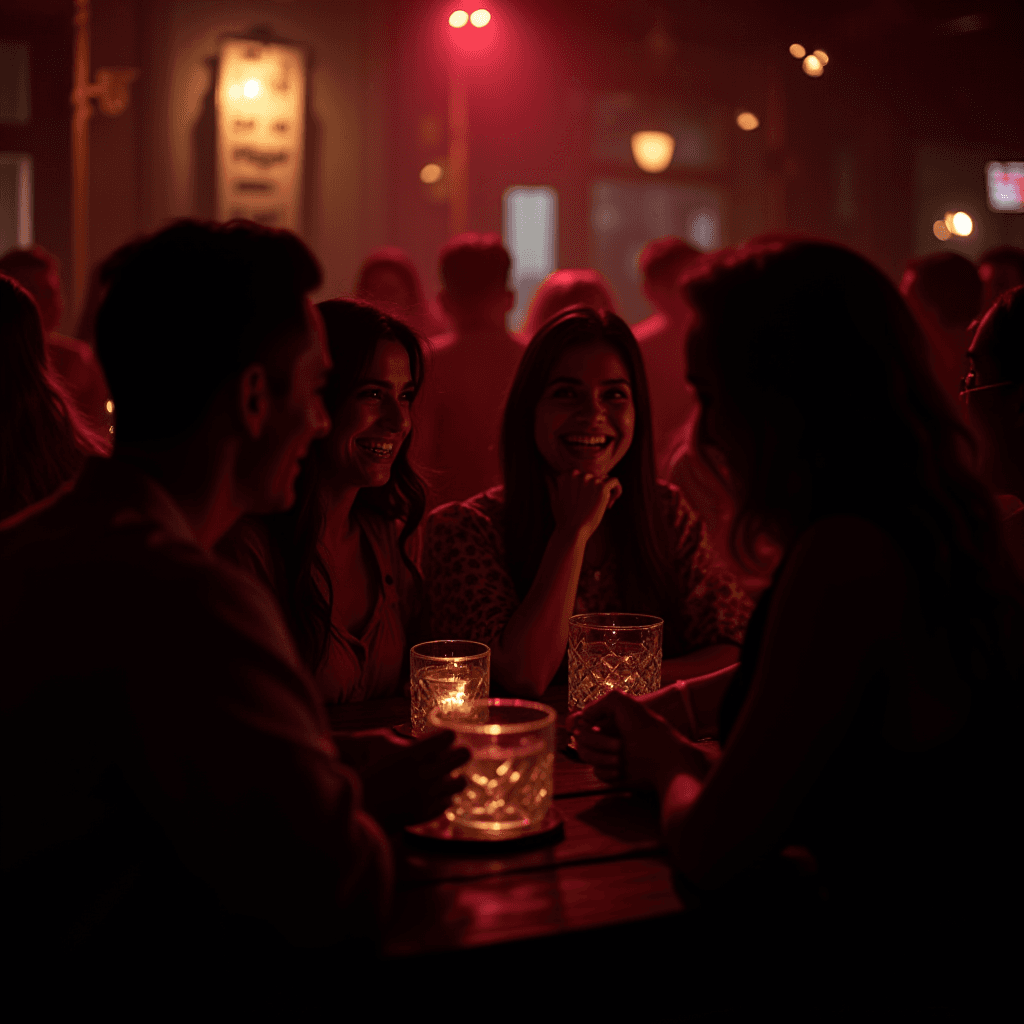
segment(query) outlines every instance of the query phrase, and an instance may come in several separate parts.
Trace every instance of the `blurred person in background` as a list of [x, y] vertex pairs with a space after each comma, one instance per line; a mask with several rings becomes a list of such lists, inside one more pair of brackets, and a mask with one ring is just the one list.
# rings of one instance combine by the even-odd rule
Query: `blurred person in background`
[[975, 265], [964, 256], [953, 252], [941, 252], [910, 261], [907, 265], [900, 283], [900, 289], [929, 343], [932, 359], [932, 366], [944, 394], [959, 408], [960, 383], [966, 370], [966, 352], [971, 339], [969, 328], [981, 313], [982, 283]]
[[90, 455], [108, 455], [111, 445], [110, 436], [98, 432], [83, 418], [49, 365], [48, 349], [36, 301], [17, 281], [0, 274], [0, 521], [53, 494], [59, 487], [75, 479]]
[[966, 402], [970, 420], [980, 439], [980, 472], [996, 495], [1003, 517], [1004, 533], [1018, 573], [1024, 580], [1024, 288], [1024, 284], [1003, 293], [982, 319], [968, 351], [969, 369], [963, 383], [962, 399]]
[[560, 269], [549, 274], [539, 286], [530, 304], [522, 333], [524, 341], [528, 342], [545, 323], [561, 312], [575, 306], [583, 306], [599, 312], [617, 312], [610, 285], [599, 272], [587, 269]]
[[423, 377], [423, 355], [416, 334], [402, 322], [362, 302], [338, 299], [318, 304], [332, 365], [321, 395], [333, 425], [330, 434], [311, 443], [296, 485], [297, 500], [290, 510], [272, 516], [243, 518], [221, 543], [217, 550], [261, 579], [277, 596], [306, 667], [313, 675], [326, 704], [392, 696], [401, 693], [408, 674], [408, 647], [418, 641], [416, 622], [422, 600], [422, 581], [416, 559], [414, 536], [425, 509], [425, 488], [407, 459], [412, 435], [412, 407]]
[[355, 291], [355, 297], [402, 321], [423, 338], [439, 333], [445, 329], [445, 321], [427, 300], [420, 276], [412, 260], [401, 248], [385, 247], [373, 251], [367, 256], [359, 270]]
[[678, 287], [681, 275], [701, 259], [702, 254], [680, 238], [666, 237], [649, 243], [639, 255], [639, 267], [643, 280], [644, 294], [656, 312], [633, 327], [633, 331], [641, 350], [650, 385], [656, 465], [660, 474], [668, 479], [671, 456], [684, 440], [682, 432], [695, 411], [695, 397], [686, 378], [685, 335], [689, 313]]
[[433, 636], [475, 640], [490, 645], [492, 678], [516, 696], [541, 697], [557, 673], [564, 673], [569, 617], [575, 613], [621, 611], [651, 613], [664, 619], [662, 677], [669, 681], [707, 673], [734, 663], [752, 605], [733, 578], [713, 562], [703, 524], [675, 488], [656, 479], [652, 454], [650, 407], [641, 354], [628, 326], [615, 314], [573, 307], [546, 323], [527, 346], [506, 406], [502, 431], [504, 486], [437, 509], [428, 517], [424, 549]]
[[429, 490], [428, 507], [465, 499], [500, 482], [501, 470], [498, 449], [501, 412], [523, 348], [506, 329], [506, 318], [516, 299], [509, 287], [510, 258], [498, 234], [467, 233], [453, 238], [440, 253], [440, 271], [443, 287], [438, 299], [451, 324], [451, 331], [431, 339], [432, 352], [416, 418], [417, 442], [414, 448], [415, 462], [423, 467]]
[[18, 281], [34, 298], [38, 307], [47, 343], [50, 365], [81, 414], [95, 431], [109, 433], [113, 422], [109, 393], [102, 369], [90, 345], [76, 338], [57, 332], [64, 312], [58, 260], [39, 245], [26, 249], [12, 249], [0, 259], [0, 272]]
[[983, 289], [981, 311], [987, 311], [1003, 293], [1024, 283], [1024, 249], [1004, 244], [988, 250], [977, 260], [978, 273], [981, 280]]

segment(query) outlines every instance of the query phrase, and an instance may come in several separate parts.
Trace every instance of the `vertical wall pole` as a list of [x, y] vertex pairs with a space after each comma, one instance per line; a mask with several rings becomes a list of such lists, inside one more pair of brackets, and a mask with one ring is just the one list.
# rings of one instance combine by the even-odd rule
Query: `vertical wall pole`
[[469, 212], [469, 182], [468, 177], [469, 149], [468, 102], [467, 80], [463, 69], [456, 67], [450, 71], [449, 88], [449, 235], [453, 236], [468, 230]]
[[71, 122], [72, 178], [73, 315], [76, 320], [80, 314], [84, 303], [88, 274], [89, 236], [89, 162], [88, 127], [92, 112], [90, 96], [90, 0], [74, 0], [74, 83], [71, 98], [73, 110]]

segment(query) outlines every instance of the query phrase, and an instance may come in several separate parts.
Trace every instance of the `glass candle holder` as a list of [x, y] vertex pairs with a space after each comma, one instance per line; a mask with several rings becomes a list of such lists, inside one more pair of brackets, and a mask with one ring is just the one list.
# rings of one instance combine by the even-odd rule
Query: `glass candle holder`
[[568, 655], [568, 692], [570, 708], [578, 710], [600, 698], [614, 689], [634, 695], [640, 695], [659, 689], [661, 685], [663, 619], [650, 615], [613, 612], [573, 615], [569, 620]]
[[421, 735], [428, 730], [427, 715], [431, 709], [437, 707], [458, 707], [468, 701], [486, 699], [489, 694], [489, 677], [490, 647], [480, 643], [462, 640], [438, 640], [412, 646], [410, 653], [411, 697], [411, 727], [414, 734]]
[[552, 798], [556, 713], [550, 706], [525, 700], [492, 698], [449, 708], [438, 707], [429, 712], [429, 722], [433, 727], [453, 729], [458, 743], [471, 749], [472, 758], [462, 771], [466, 779], [466, 787], [454, 796], [445, 816], [456, 832], [468, 838], [513, 838], [538, 830], [549, 812]]

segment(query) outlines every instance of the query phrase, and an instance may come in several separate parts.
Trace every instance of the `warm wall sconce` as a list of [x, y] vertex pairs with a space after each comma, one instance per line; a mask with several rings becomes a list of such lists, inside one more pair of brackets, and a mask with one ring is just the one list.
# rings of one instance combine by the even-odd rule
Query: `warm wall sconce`
[[641, 131], [633, 134], [631, 138], [632, 155], [638, 167], [648, 173], [661, 173], [671, 164], [676, 142], [671, 134], [663, 131]]

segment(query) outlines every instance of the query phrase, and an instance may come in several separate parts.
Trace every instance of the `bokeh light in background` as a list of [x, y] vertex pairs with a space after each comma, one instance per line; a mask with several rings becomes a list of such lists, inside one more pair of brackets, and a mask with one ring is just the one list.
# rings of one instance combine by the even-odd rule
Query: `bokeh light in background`
[[659, 173], [665, 170], [671, 163], [675, 148], [675, 140], [669, 133], [661, 131], [641, 131], [633, 134], [631, 138], [631, 148], [634, 159], [638, 167], [648, 173]]
[[800, 43], [795, 43], [789, 46], [789, 52], [794, 58], [801, 59], [806, 55], [806, 50]]
[[460, 9], [451, 13], [448, 20], [450, 26], [454, 28], [463, 28], [469, 21], [469, 14], [465, 11]]
[[443, 177], [443, 169], [439, 164], [433, 163], [428, 163], [422, 167], [419, 173], [420, 180], [425, 184], [436, 184]]
[[973, 219], [965, 212], [959, 211], [946, 216], [946, 225], [952, 234], [961, 237], [967, 237], [973, 232]]
[[737, 125], [744, 131], [753, 131], [759, 127], [760, 122], [756, 115], [748, 111], [746, 111], [739, 114], [736, 119]]
[[249, 79], [244, 83], [243, 92], [245, 97], [250, 99], [258, 97], [260, 93], [260, 82], [256, 79]]
[[804, 73], [811, 77], [820, 77], [823, 73], [824, 67], [821, 61], [813, 53], [805, 57], [803, 61], [803, 69]]
[[829, 60], [828, 54], [824, 51], [820, 49], [813, 50], [813, 56], [824, 66], [828, 64]]
[[951, 233], [947, 228], [943, 220], [936, 220], [933, 224], [933, 233], [936, 238], [941, 241], [946, 241], [951, 237]]
[[487, 25], [491, 19], [490, 13], [485, 9], [479, 9], [474, 11], [470, 17], [470, 22], [474, 27], [481, 28]]

